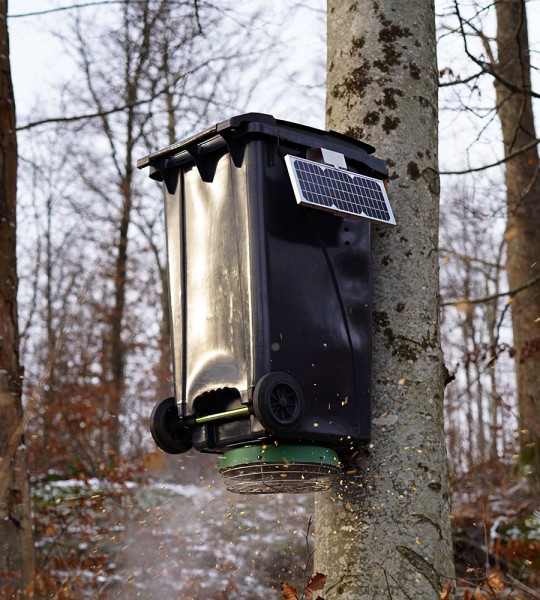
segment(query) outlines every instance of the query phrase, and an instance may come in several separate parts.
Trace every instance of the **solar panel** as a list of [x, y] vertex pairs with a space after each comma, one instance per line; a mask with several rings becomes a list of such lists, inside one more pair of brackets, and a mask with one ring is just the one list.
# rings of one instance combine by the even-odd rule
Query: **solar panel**
[[395, 219], [382, 181], [345, 170], [293, 156], [287, 155], [285, 159], [297, 202], [302, 205], [306, 205], [349, 217], [361, 218], [383, 223], [395, 225]]

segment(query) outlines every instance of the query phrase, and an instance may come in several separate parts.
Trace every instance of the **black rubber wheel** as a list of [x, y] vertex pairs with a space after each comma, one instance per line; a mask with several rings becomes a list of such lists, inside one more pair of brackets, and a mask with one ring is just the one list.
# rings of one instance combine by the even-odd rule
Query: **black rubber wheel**
[[290, 375], [280, 372], [267, 373], [260, 379], [255, 388], [253, 398], [253, 407], [256, 416], [265, 429], [273, 433], [281, 433], [288, 432], [301, 417], [303, 399], [301, 390], [298, 384]]
[[167, 453], [172, 454], [179, 454], [189, 451], [193, 446], [191, 430], [184, 425], [178, 414], [175, 397], [169, 397], [159, 402], [153, 409], [150, 419], [150, 431], [157, 446]]

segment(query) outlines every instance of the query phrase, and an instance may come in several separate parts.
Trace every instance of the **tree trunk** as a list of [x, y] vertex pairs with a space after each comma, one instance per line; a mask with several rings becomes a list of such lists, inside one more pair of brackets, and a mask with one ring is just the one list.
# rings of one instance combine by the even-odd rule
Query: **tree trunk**
[[394, 0], [355, 2], [351, 0], [328, 0], [328, 47], [327, 126], [371, 143], [390, 168], [389, 192], [398, 225], [394, 228], [375, 227], [373, 235], [372, 258], [373, 296], [373, 434], [368, 456], [358, 458], [336, 488], [318, 497], [316, 569], [329, 577], [324, 597], [355, 600], [379, 598], [435, 598], [453, 574], [447, 464], [443, 431], [443, 365], [439, 333], [438, 246], [437, 79], [434, 8], [429, 0], [418, 0], [405, 3]]
[[[540, 417], [538, 403], [540, 399], [540, 322], [540, 195], [539, 158], [537, 145], [520, 153], [506, 162], [507, 210], [507, 273], [510, 289], [515, 290], [527, 286], [514, 296], [512, 302], [512, 314], [520, 430], [521, 466], [536, 487], [540, 486]], [[536, 139], [531, 95], [530, 63], [525, 0], [504, 0], [496, 3], [498, 63], [494, 67], [496, 79], [497, 109], [503, 131], [504, 151], [507, 158]], [[536, 279], [535, 284], [526, 285]]]
[[29, 488], [26, 463], [26, 451], [23, 438], [23, 412], [21, 400], [22, 371], [19, 364], [17, 310], [16, 223], [17, 146], [15, 128], [15, 109], [9, 59], [9, 44], [7, 24], [7, 0], [0, 0], [0, 258], [0, 458], [0, 587], [6, 591], [11, 586], [22, 589], [32, 580], [34, 561]]

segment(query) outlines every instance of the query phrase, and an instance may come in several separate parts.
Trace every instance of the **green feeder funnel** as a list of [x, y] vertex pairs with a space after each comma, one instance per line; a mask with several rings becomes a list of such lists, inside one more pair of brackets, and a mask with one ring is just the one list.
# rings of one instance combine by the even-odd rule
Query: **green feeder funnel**
[[275, 493], [300, 493], [321, 491], [329, 488], [333, 479], [340, 469], [339, 457], [333, 450], [318, 446], [296, 445], [250, 445], [229, 450], [220, 457], [219, 469], [223, 476], [228, 490], [235, 493], [250, 494]]

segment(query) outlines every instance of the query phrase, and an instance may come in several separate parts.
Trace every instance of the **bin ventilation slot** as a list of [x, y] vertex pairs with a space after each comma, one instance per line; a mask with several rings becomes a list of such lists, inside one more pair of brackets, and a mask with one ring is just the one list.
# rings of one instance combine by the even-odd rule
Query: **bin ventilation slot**
[[339, 459], [335, 452], [327, 448], [313, 446], [267, 445], [252, 445], [230, 450], [220, 458], [220, 470], [224, 478], [227, 489], [232, 492], [244, 494], [289, 493], [302, 493], [322, 491], [329, 488], [340, 469]]
[[395, 219], [382, 181], [369, 177], [290, 155], [286, 155], [285, 160], [297, 202], [302, 205], [310, 206], [345, 216], [365, 219], [395, 226]]

